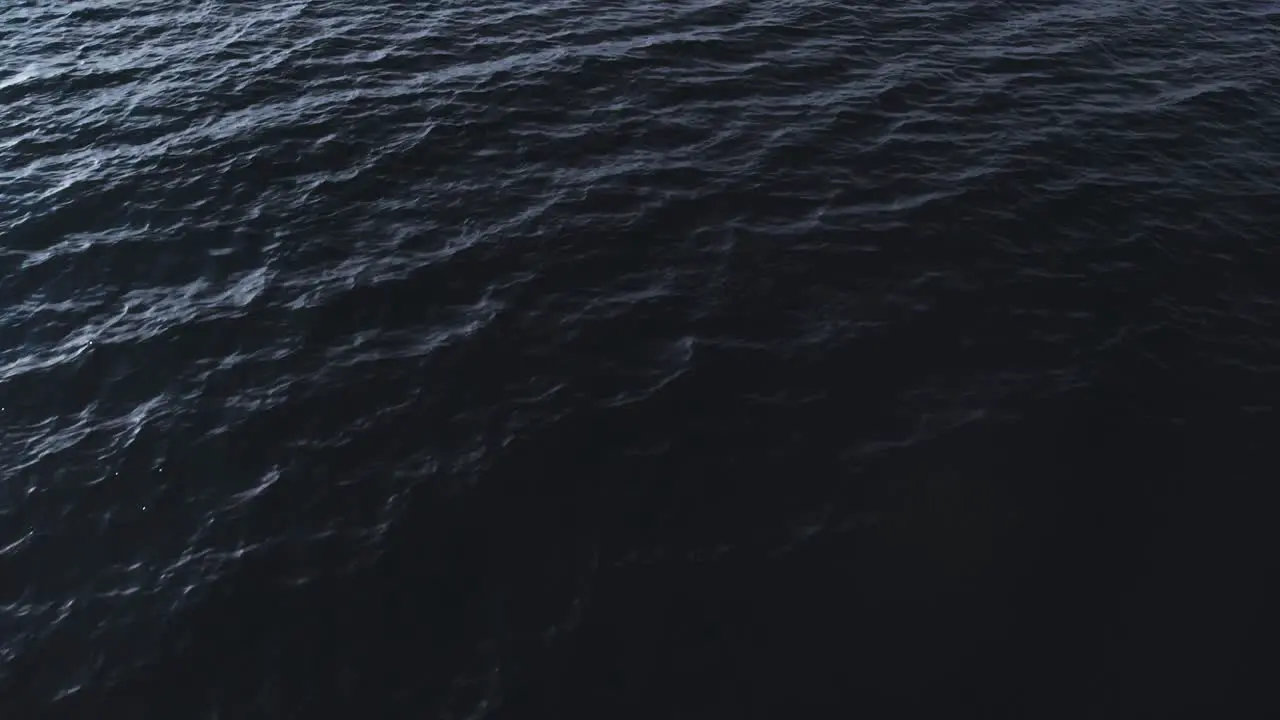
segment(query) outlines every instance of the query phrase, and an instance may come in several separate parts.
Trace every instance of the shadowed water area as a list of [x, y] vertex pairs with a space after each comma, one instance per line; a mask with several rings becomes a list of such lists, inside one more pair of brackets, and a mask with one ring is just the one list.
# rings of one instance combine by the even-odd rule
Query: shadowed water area
[[214, 0], [11, 0], [0, 7], [0, 716], [7, 718], [926, 718], [1272, 718], [1280, 579], [1276, 532], [1280, 366], [1280, 5], [1272, 0], [761, 2]]

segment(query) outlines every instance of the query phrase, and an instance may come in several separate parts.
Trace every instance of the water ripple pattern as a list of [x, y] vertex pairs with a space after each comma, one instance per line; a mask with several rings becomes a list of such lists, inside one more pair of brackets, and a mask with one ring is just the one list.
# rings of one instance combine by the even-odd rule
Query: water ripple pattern
[[[789, 702], [782, 718], [816, 696], [777, 675], [775, 699], [714, 685], [653, 695], [607, 649], [608, 623], [637, 628], [628, 648], [651, 641], [620, 599], [717, 572], [743, 589], [757, 564], [802, 587], [825, 573], [794, 570], [830, 553], [859, 558], [906, 532], [942, 538], [956, 522], [1008, 529], [993, 496], [1044, 526], [1098, 511], [1078, 477], [1168, 475], [1208, 456], [1250, 459], [1277, 427], [1280, 328], [1280, 6], [1269, 1], [917, 0], [896, 3], [706, 0], [669, 1], [11, 0], [0, 9], [0, 706], [6, 717], [305, 717], [340, 708], [376, 717], [600, 716], [624, 709], [671, 717], [742, 715], [727, 703]], [[998, 556], [977, 529], [920, 561], [944, 578], [968, 572], [953, 551]], [[876, 680], [899, 665], [884, 657], [859, 673], [863, 702], [932, 693]], [[1126, 717], [1102, 683], [1071, 686], [1072, 710]], [[1121, 659], [1147, 637], [1136, 630], [1106, 646]], [[950, 520], [918, 510], [914, 497], [943, 498]], [[1225, 427], [1231, 438], [1213, 446], [1182, 441]], [[1197, 493], [1180, 485], [1165, 504], [1178, 509]], [[1118, 508], [1142, 505], [1125, 491], [1108, 490]], [[1004, 472], [1024, 479], [1014, 490], [989, 479]], [[1036, 516], [1051, 494], [1066, 510]]]

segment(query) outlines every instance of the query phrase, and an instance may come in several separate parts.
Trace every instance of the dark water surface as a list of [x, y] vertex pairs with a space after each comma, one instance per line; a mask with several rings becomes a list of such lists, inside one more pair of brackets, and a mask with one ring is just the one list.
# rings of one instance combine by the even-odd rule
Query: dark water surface
[[214, 0], [8, 0], [0, 11], [0, 710], [2, 718], [1143, 718], [1276, 717], [1280, 337], [1280, 4], [1273, 0], [761, 2]]

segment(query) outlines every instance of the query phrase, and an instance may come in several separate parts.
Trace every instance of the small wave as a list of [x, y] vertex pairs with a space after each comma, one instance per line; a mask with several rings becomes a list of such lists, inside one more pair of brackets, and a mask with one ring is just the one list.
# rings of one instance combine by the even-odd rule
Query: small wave
[[[639, 677], [572, 647], [593, 648], [610, 627], [640, 628], [608, 586], [667, 592], [633, 578], [769, 577], [839, 558], [863, 558], [892, 533], [934, 522], [889, 507], [905, 497], [954, 498], [1004, 467], [1064, 497], [1113, 470], [1101, 453], [1124, 454], [1130, 478], [1180, 470], [1173, 457], [1256, 458], [1271, 426], [1280, 303], [1271, 294], [1280, 94], [1271, 29], [1277, 10], [1263, 4], [918, 1], [864, 6], [767, 1], [382, 3], [374, 10], [338, 0], [161, 3], [85, 1], [0, 7], [0, 386], [0, 569], [17, 580], [0, 593], [0, 693], [33, 698], [31, 713], [243, 716], [340, 711], [484, 716], [508, 701], [525, 714], [557, 716], [581, 698], [556, 684], [597, 671]], [[410, 674], [372, 650], [374, 634], [423, 660]], [[286, 651], [308, 661], [265, 671]], [[279, 691], [276, 708], [252, 705]]]

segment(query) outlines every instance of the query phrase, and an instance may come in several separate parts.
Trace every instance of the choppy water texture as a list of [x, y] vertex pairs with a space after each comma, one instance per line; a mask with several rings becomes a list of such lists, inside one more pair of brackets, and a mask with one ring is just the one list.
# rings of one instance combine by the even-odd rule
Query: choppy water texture
[[1273, 516], [1280, 353], [1280, 6], [1271, 1], [537, 2], [10, 0], [0, 10], [0, 713], [6, 718], [531, 718], [930, 717], [1107, 718], [1269, 717], [1278, 590]]

